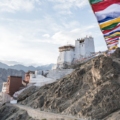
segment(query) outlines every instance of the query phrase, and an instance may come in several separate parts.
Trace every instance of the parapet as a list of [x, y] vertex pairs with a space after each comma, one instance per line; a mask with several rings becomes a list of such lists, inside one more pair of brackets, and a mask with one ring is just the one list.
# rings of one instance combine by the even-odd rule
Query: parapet
[[35, 74], [35, 71], [29, 71], [25, 74]]
[[22, 78], [22, 76], [7, 76], [10, 78]]
[[75, 46], [71, 45], [65, 45], [60, 47], [59, 48], [59, 52], [67, 51], [71, 51], [70, 50], [75, 48]]
[[78, 38], [77, 41], [82, 41], [86, 39], [87, 38], [88, 39], [92, 39], [90, 38], [94, 39], [93, 38], [92, 36], [87, 37], [89, 36], [87, 36], [83, 38]]

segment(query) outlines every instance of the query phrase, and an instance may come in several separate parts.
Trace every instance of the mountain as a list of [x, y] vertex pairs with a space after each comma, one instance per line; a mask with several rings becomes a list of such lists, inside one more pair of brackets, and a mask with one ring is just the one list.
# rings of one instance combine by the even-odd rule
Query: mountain
[[52, 69], [52, 67], [56, 64], [49, 64], [47, 65], [43, 65], [36, 68], [39, 70], [48, 70]]
[[8, 69], [9, 67], [9, 66], [1, 62], [0, 63], [0, 68]]
[[26, 72], [30, 70], [32, 71], [39, 70], [50, 70], [54, 64], [43, 65], [41, 66], [36, 67], [32, 66], [27, 66], [29, 67], [19, 64], [11, 66], [8, 66], [8, 65], [1, 62], [0, 63], [0, 68], [9, 69], [22, 70]]
[[16, 76], [22, 76], [23, 80], [24, 78], [25, 72], [21, 70], [20, 71], [12, 69], [6, 69], [8, 70], [1, 68], [0, 69], [0, 92], [2, 88], [2, 83], [7, 81], [7, 77], [11, 75]]
[[[92, 120], [120, 120], [120, 67], [120, 49], [116, 49], [118, 50], [110, 57], [102, 55], [95, 58], [85, 63], [81, 64], [76, 67], [75, 71], [61, 79], [53, 83], [45, 85], [37, 90], [34, 88], [24, 90], [19, 96], [18, 99], [19, 104], [26, 106], [26, 105], [32, 108], [37, 109], [48, 112], [59, 113], [76, 116], [84, 119], [88, 118]], [[112, 117], [111, 119], [109, 118]]]

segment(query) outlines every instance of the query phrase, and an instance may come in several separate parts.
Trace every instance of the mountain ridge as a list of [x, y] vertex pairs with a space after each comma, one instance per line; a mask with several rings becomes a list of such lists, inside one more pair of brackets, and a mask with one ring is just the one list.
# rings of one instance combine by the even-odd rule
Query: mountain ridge
[[22, 70], [26, 72], [30, 70], [32, 71], [39, 70], [49, 70], [53, 68], [51, 67], [55, 64], [50, 64], [38, 66], [39, 67], [29, 66], [25, 66], [21, 64], [12, 65], [10, 66], [2, 62], [0, 62], [0, 68], [7, 69], [13, 69], [18, 70]]

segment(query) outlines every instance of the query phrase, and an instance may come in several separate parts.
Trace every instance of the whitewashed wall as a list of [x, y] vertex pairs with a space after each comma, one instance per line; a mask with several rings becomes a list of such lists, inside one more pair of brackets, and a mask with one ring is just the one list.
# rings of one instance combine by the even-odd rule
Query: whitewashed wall
[[59, 55], [57, 63], [60, 64], [65, 63], [66, 62], [71, 64], [73, 60], [74, 56], [74, 50], [72, 48], [70, 51], [66, 51], [60, 52], [60, 55]]
[[30, 83], [34, 83], [43, 82], [46, 80], [47, 80], [44, 76], [40, 75], [38, 75], [34, 78], [35, 77], [31, 78]]
[[65, 59], [65, 63], [66, 62], [71, 64], [73, 60], [74, 56], [74, 50], [72, 48], [70, 51], [66, 51]]
[[2, 103], [10, 102], [11, 98], [11, 96], [3, 92], [2, 93]]
[[95, 49], [94, 42], [93, 38], [86, 38], [85, 41], [85, 55], [86, 53], [85, 57], [88, 57], [92, 55], [91, 53], [95, 52]]
[[86, 54], [85, 43], [84, 41], [83, 43], [79, 43], [80, 49], [80, 56], [79, 54], [80, 58], [84, 58]]
[[32, 79], [37, 77], [36, 76], [36, 75], [31, 73], [30, 74], [30, 83]]
[[6, 86], [7, 82], [3, 82], [2, 91], [3, 93], [6, 92], [7, 88], [7, 84]]
[[69, 74], [70, 74], [75, 70], [73, 69], [58, 69], [56, 70], [50, 70], [47, 76], [47, 77], [55, 80], [60, 79], [64, 77]]
[[95, 52], [95, 49], [94, 42], [93, 38], [89, 37], [91, 38], [85, 38], [84, 42], [82, 43], [80, 43], [77, 39], [75, 42], [75, 59], [79, 59], [91, 56], [91, 53]]
[[80, 44], [78, 40], [76, 40], [75, 43], [75, 59], [79, 59], [80, 55]]
[[65, 59], [65, 52], [63, 51], [64, 52], [60, 52], [58, 58], [57, 63], [59, 64], [64, 63]]

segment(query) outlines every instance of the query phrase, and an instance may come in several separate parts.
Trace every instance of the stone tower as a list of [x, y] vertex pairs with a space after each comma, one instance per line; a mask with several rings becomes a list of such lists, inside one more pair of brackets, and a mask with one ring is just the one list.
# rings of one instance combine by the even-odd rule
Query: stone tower
[[78, 59], [90, 57], [91, 55], [95, 53], [95, 50], [94, 41], [92, 37], [86, 37], [83, 39], [77, 39], [75, 42], [75, 58], [73, 59], [77, 60]]

